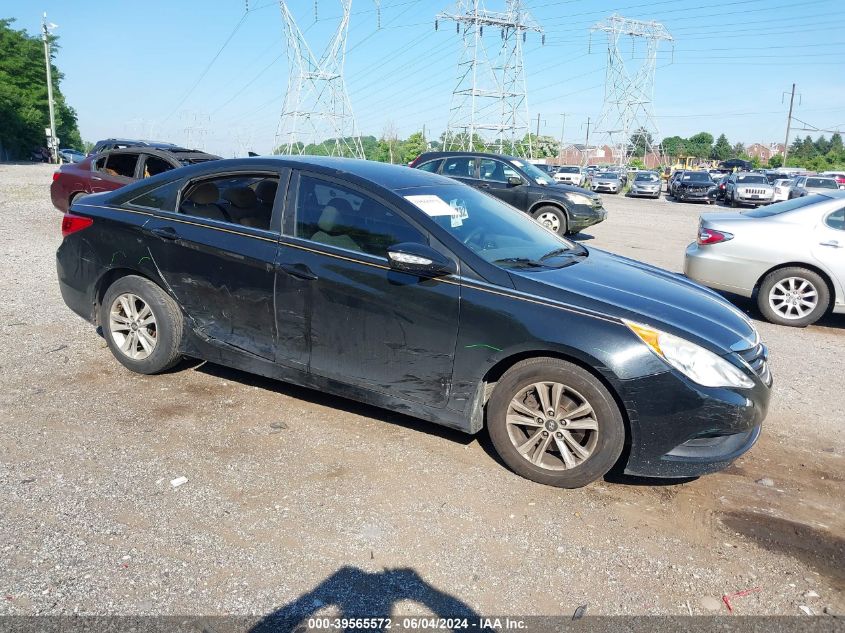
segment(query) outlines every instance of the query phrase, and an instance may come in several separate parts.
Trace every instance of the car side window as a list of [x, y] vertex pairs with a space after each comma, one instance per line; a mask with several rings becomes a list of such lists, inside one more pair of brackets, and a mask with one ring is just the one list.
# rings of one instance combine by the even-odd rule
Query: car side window
[[277, 193], [279, 181], [278, 176], [245, 173], [190, 182], [184, 189], [179, 205], [178, 212], [189, 216], [215, 220], [269, 231], [274, 201]]
[[[505, 183], [507, 182], [506, 166], [502, 162], [491, 159], [480, 159], [480, 179], [485, 181]], [[515, 174], [512, 169], [510, 171], [513, 176]]]
[[441, 170], [441, 174], [447, 176], [457, 178], [475, 178], [475, 159], [472, 157], [460, 156], [446, 159]]
[[845, 231], [845, 208], [842, 208], [828, 215], [825, 222], [828, 226], [836, 230]]
[[173, 166], [166, 161], [156, 156], [147, 155], [145, 160], [143, 177], [147, 178], [173, 169]]
[[126, 153], [116, 152], [108, 155], [105, 167], [102, 171], [112, 176], [130, 178], [134, 178], [139, 155], [135, 153]]
[[396, 243], [410, 242], [428, 244], [423, 234], [402, 217], [381, 203], [355, 190], [310, 176], [302, 175], [299, 180], [296, 205], [295, 237], [326, 245], [386, 258], [388, 248]]
[[436, 160], [428, 161], [416, 167], [421, 170], [433, 173], [437, 172], [439, 167], [442, 162], [442, 159], [438, 159]]
[[148, 191], [141, 195], [129, 200], [127, 203], [133, 206], [157, 210], [173, 212], [175, 211], [177, 197], [181, 181], [175, 181], [160, 186]]

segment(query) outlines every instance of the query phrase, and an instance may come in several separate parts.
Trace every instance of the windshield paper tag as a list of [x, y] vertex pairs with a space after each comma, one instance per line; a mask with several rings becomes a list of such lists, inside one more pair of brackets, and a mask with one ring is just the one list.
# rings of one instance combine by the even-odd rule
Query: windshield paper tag
[[404, 198], [428, 215], [432, 217], [443, 216], [452, 216], [454, 212], [452, 207], [436, 195], [409, 195]]

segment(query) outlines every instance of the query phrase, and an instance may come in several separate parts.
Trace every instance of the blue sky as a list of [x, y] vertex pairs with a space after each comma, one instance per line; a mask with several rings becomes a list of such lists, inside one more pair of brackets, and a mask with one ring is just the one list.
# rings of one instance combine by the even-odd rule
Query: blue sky
[[[526, 7], [547, 33], [544, 47], [533, 33], [524, 46], [530, 116], [540, 115], [541, 133], [559, 137], [564, 113], [566, 142], [583, 142], [585, 121], [600, 114], [604, 89], [605, 43], [597, 33], [590, 38], [589, 27], [615, 11], [626, 17], [662, 21], [675, 39], [674, 48], [663, 45], [658, 57], [654, 104], [661, 136], [724, 132], [732, 143], [783, 141], [787, 107], [781, 95], [797, 82], [796, 117], [819, 129], [845, 128], [845, 14], [840, 0], [716, 0], [706, 3], [683, 0], [525, 0]], [[249, 0], [250, 11], [244, 18], [245, 0], [160, 0], [100, 2], [89, 0], [2, 0], [0, 17], [14, 17], [17, 27], [36, 33], [44, 10], [61, 38], [57, 62], [65, 76], [62, 89], [77, 113], [84, 140], [124, 135], [185, 142], [187, 133], [209, 150], [230, 157], [246, 146], [264, 154], [271, 150], [288, 77], [281, 17], [277, 1]], [[382, 0], [380, 30], [373, 0], [354, 0], [349, 33], [346, 72], [347, 87], [361, 132], [378, 136], [389, 122], [405, 137], [423, 126], [438, 136], [445, 128], [461, 42], [450, 23], [434, 29], [434, 14], [452, 7], [453, 0]], [[320, 49], [330, 36], [339, 13], [338, 0], [317, 0], [316, 23], [313, 0], [288, 0], [314, 49]], [[485, 0], [488, 10], [502, 10], [505, 0]]]

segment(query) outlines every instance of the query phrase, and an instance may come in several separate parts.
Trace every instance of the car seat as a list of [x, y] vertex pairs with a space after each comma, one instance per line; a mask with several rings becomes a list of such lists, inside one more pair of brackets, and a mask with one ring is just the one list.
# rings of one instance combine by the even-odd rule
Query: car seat
[[312, 235], [311, 240], [315, 242], [361, 252], [362, 248], [352, 239], [348, 233], [351, 228], [351, 219], [353, 210], [349, 202], [340, 198], [332, 198], [323, 210], [318, 221], [318, 231]]
[[204, 218], [225, 221], [231, 221], [224, 209], [218, 204], [219, 196], [219, 189], [213, 182], [206, 182], [200, 184], [193, 189], [186, 199], [180, 206], [180, 212], [189, 215]]

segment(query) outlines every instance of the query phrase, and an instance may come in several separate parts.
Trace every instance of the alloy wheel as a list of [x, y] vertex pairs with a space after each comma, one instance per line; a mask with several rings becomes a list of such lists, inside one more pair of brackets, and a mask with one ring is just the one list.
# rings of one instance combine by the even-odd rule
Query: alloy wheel
[[137, 295], [129, 293], [125, 293], [118, 296], [112, 303], [109, 314], [109, 331], [118, 349], [125, 355], [134, 360], [142, 360], [150, 356], [153, 352], [157, 342], [157, 326], [155, 316], [147, 303]]
[[804, 318], [816, 309], [819, 300], [817, 288], [808, 280], [798, 277], [788, 277], [774, 284], [769, 293], [769, 304], [773, 311], [783, 318], [789, 320], [795, 320]]
[[592, 406], [582, 395], [564, 384], [556, 382], [537, 382], [522, 389], [511, 399], [506, 416], [507, 431], [512, 444], [523, 457], [536, 466], [555, 471], [572, 469], [582, 464], [591, 457], [597, 446], [599, 430], [598, 422]]

